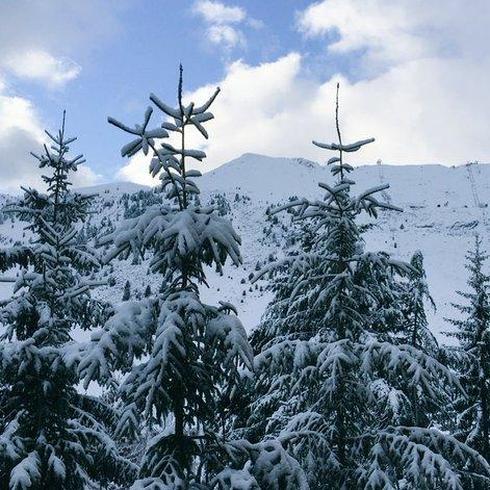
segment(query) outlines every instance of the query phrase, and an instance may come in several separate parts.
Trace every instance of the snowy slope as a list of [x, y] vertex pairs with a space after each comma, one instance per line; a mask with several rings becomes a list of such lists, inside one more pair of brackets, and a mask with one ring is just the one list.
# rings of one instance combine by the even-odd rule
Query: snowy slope
[[[385, 181], [392, 185], [386, 198], [405, 209], [403, 213], [384, 213], [378, 221], [378, 226], [366, 235], [367, 246], [372, 250], [386, 249], [399, 258], [408, 259], [417, 248], [425, 254], [429, 284], [438, 307], [437, 313], [431, 317], [432, 329], [439, 334], [448, 328], [443, 317], [454, 314], [449, 302], [456, 300], [455, 291], [465, 287], [464, 253], [471, 246], [475, 230], [481, 234], [489, 251], [487, 207], [482, 207], [490, 197], [490, 165], [479, 165], [451, 168], [438, 165], [376, 166], [358, 167], [353, 174], [356, 192]], [[246, 154], [206, 174], [200, 179], [201, 203], [216, 202], [217, 195], [232, 208], [227, 214], [242, 238], [243, 266], [238, 268], [229, 266], [221, 278], [211, 270], [209, 276], [210, 289], [202, 289], [206, 301], [213, 303], [222, 298], [236, 304], [246, 328], [251, 330], [257, 323], [270, 297], [263, 289], [264, 283], [251, 286], [248, 279], [258, 263], [265, 264], [270, 256], [280, 256], [289, 226], [289, 215], [285, 214], [276, 226], [266, 219], [266, 210], [268, 206], [283, 202], [291, 196], [321, 197], [317, 183], [333, 181], [326, 167], [304, 159], [273, 158], [254, 154]], [[124, 217], [123, 200], [129, 195], [135, 196], [150, 189], [133, 183], [112, 183], [78, 190], [91, 194], [98, 194], [90, 225], [102, 233]], [[102, 297], [116, 301], [121, 300], [124, 283], [129, 279], [134, 293], [143, 291], [150, 282], [152, 290], [160, 286], [152, 276], [148, 275], [146, 261], [139, 264], [115, 260], [111, 272], [116, 280], [116, 289], [102, 288], [97, 292]], [[6, 220], [0, 227], [0, 243], [27, 239], [22, 230], [22, 224]], [[8, 285], [0, 284], [0, 295], [8, 294]]]
[[[467, 249], [472, 246], [474, 232], [480, 232], [489, 250], [488, 232], [489, 226], [486, 204], [490, 199], [490, 165], [479, 164], [470, 166], [446, 167], [441, 165], [367, 166], [358, 167], [352, 175], [357, 184], [354, 188], [357, 192], [383, 182], [390, 182], [389, 199], [404, 209], [404, 213], [384, 213], [377, 228], [369, 232], [366, 237], [368, 248], [388, 250], [397, 257], [408, 260], [415, 250], [421, 249], [425, 256], [429, 283], [438, 307], [437, 313], [431, 317], [432, 327], [437, 334], [449, 328], [443, 317], [455, 315], [450, 303], [458, 300], [454, 291], [465, 288], [466, 274], [464, 267], [464, 256]], [[231, 194], [237, 191], [251, 196], [253, 203], [263, 211], [269, 203], [283, 201], [293, 195], [312, 197], [321, 195], [317, 186], [318, 181], [332, 182], [327, 167], [302, 159], [273, 158], [247, 154], [205, 175], [200, 183], [206, 192], [219, 191]], [[247, 231], [254, 226], [250, 223], [244, 234], [246, 256], [248, 247], [253, 247], [254, 234]], [[260, 219], [260, 213], [256, 213], [256, 219]]]
[[91, 195], [93, 194], [102, 195], [100, 196], [109, 194], [113, 196], [117, 196], [121, 195], [125, 193], [133, 193], [142, 190], [146, 190], [150, 189], [146, 186], [131, 182], [115, 182], [107, 184], [102, 184], [77, 188], [75, 190], [81, 193]]

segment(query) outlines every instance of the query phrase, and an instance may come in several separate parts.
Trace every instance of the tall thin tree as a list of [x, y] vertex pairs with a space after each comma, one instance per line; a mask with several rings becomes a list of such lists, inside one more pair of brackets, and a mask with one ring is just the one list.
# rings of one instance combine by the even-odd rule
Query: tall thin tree
[[457, 431], [456, 436], [481, 452], [488, 462], [490, 459], [490, 385], [490, 299], [489, 295], [490, 277], [485, 273], [484, 268], [488, 255], [482, 248], [482, 238], [476, 234], [473, 250], [469, 251], [466, 256], [467, 261], [466, 268], [469, 272], [468, 291], [458, 291], [458, 295], [465, 300], [467, 304], [452, 304], [461, 313], [460, 318], [447, 320], [457, 329], [447, 334], [458, 339], [461, 356], [457, 358], [456, 366], [461, 376], [461, 381], [467, 395], [459, 397], [455, 404], [458, 416]]
[[[195, 180], [202, 173], [189, 167], [192, 161], [202, 162], [206, 155], [203, 151], [188, 148], [186, 138], [191, 127], [208, 139], [208, 134], [203, 124], [214, 117], [208, 110], [218, 94], [219, 88], [203, 106], [184, 104], [181, 66], [176, 108], [169, 106], [152, 93], [149, 100], [163, 113], [164, 121], [157, 129], [148, 129], [154, 107], [147, 108], [143, 124], [131, 128], [111, 118], [109, 123], [137, 137], [122, 149], [122, 155], [130, 157], [141, 151], [151, 154], [150, 174], [159, 177], [168, 199], [167, 204], [150, 208], [139, 217], [128, 221], [103, 241], [115, 245], [107, 260], [118, 255], [149, 250], [152, 255], [150, 266], [152, 273], [161, 275], [165, 288], [141, 301], [125, 303], [95, 338], [80, 367], [88, 380], [100, 373], [110, 381], [112, 369], [121, 368], [128, 373], [121, 387], [121, 394], [127, 406], [126, 416], [121, 420], [121, 430], [131, 429], [138, 419], [144, 419], [146, 430], [156, 435], [148, 444], [141, 464], [140, 477], [133, 488], [183, 489], [192, 488], [254, 488], [289, 489], [306, 488], [304, 476], [297, 462], [286, 453], [278, 441], [254, 444], [244, 441], [232, 440], [230, 418], [240, 385], [242, 369], [252, 369], [252, 352], [244, 329], [232, 305], [221, 301], [216, 307], [201, 302], [200, 287], [206, 285], [205, 266], [213, 266], [220, 272], [228, 258], [235, 264], [241, 264], [240, 240], [229, 222], [212, 207], [201, 207], [193, 197], [200, 192]], [[176, 144], [167, 143], [168, 131], [176, 135]], [[140, 358], [140, 363], [133, 365], [133, 358]]]

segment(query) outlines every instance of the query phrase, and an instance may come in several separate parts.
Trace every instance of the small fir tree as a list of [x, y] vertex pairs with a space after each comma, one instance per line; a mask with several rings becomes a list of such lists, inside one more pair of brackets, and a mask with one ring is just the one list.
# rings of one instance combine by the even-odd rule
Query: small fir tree
[[[406, 276], [406, 281], [399, 285], [400, 293], [399, 301], [395, 305], [400, 308], [401, 315], [397, 318], [400, 322], [400, 328], [395, 330], [399, 333], [402, 341], [436, 358], [443, 358], [437, 340], [430, 330], [425, 308], [428, 303], [435, 313], [436, 305], [429, 291], [424, 268], [424, 258], [421, 251], [416, 251], [409, 262], [411, 267]], [[425, 411], [419, 409], [418, 399], [420, 394], [414, 385], [410, 399], [414, 413], [414, 420], [417, 425], [428, 425], [432, 419], [436, 419], [438, 414], [431, 411], [428, 405]], [[433, 407], [437, 412], [437, 406]]]
[[457, 329], [448, 335], [459, 339], [459, 356], [455, 356], [455, 363], [461, 377], [461, 381], [467, 395], [459, 397], [456, 401], [455, 406], [457, 417], [457, 428], [456, 437], [479, 451], [490, 462], [490, 418], [489, 414], [490, 398], [490, 305], [489, 291], [490, 278], [484, 271], [484, 266], [488, 256], [482, 248], [482, 239], [476, 234], [474, 249], [466, 254], [467, 261], [466, 268], [469, 272], [468, 291], [457, 291], [459, 295], [467, 302], [463, 305], [459, 304], [452, 304], [461, 314], [460, 318], [447, 320]]
[[122, 301], [128, 301], [131, 297], [131, 285], [129, 281], [130, 280], [127, 280], [124, 286], [123, 292]]

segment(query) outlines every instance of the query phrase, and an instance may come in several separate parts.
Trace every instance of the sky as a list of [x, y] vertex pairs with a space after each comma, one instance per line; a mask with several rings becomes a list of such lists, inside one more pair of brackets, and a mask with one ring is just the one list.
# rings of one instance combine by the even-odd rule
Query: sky
[[212, 109], [216, 119], [208, 123], [209, 141], [192, 136], [191, 143], [209, 155], [201, 170], [208, 171], [247, 152], [274, 156], [305, 157], [323, 163], [331, 156], [311, 144], [312, 139], [327, 142], [335, 140], [334, 125], [335, 85], [340, 81], [341, 125], [346, 142], [375, 136], [376, 142], [350, 158], [353, 164], [373, 164], [380, 158], [385, 164], [436, 163], [456, 165], [474, 160], [490, 162], [490, 2], [486, 0], [283, 0], [84, 0], [67, 2], [63, 0], [0, 0], [0, 190], [12, 192], [22, 185], [37, 185], [40, 174], [28, 152], [38, 151], [45, 140], [43, 129], [55, 130], [61, 121], [62, 111], [66, 108], [68, 132], [79, 137], [72, 150], [85, 154], [88, 163], [79, 169], [74, 184], [83, 185], [125, 180], [150, 184], [147, 161], [139, 156], [127, 161], [120, 156], [120, 148], [129, 138], [106, 122], [109, 115], [131, 125], [141, 122], [152, 91], [169, 103], [175, 102], [179, 63], [183, 63], [185, 98], [202, 104], [218, 85], [222, 89]]

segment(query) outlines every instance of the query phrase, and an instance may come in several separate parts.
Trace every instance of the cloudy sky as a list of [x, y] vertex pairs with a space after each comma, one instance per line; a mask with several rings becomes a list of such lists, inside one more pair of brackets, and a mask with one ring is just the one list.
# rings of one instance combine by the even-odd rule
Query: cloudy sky
[[174, 101], [179, 61], [184, 64], [186, 96], [198, 102], [210, 95], [217, 84], [223, 89], [213, 108], [216, 119], [209, 123], [211, 138], [207, 143], [195, 142], [208, 152], [207, 170], [248, 152], [280, 156], [302, 156], [322, 162], [327, 157], [311, 144], [311, 139], [332, 140], [335, 84], [341, 82], [342, 125], [346, 140], [375, 136], [376, 142], [354, 158], [353, 163], [374, 163], [379, 158], [389, 164], [416, 163], [462, 164], [469, 160], [490, 161], [490, 2], [486, 0], [252, 0], [88, 0], [67, 2], [63, 0], [0, 0], [0, 190], [13, 190], [21, 183], [35, 184], [38, 177], [33, 160], [27, 154], [43, 143], [43, 128], [56, 129], [63, 109], [67, 109], [69, 130], [79, 136], [77, 149], [86, 154], [88, 165], [77, 175], [77, 185], [124, 179], [148, 184], [147, 163], [137, 158], [129, 162], [122, 159], [118, 150], [127, 138], [105, 122], [109, 114], [129, 124], [140, 122], [151, 91], [165, 100]]

